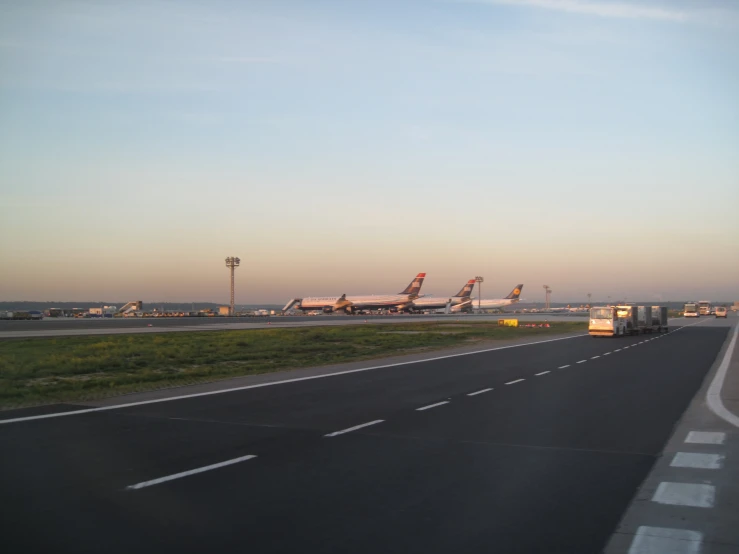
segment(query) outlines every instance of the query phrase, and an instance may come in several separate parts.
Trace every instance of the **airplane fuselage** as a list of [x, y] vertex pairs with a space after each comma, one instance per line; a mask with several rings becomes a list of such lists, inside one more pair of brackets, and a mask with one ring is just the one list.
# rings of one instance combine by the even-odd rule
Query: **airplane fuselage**
[[469, 297], [465, 298], [461, 297], [421, 297], [412, 301], [412, 308], [415, 310], [426, 310], [446, 308], [447, 304], [451, 302], [451, 306], [456, 306], [465, 302], [469, 301]]
[[483, 299], [479, 301], [475, 298], [471, 298], [468, 303], [462, 305], [452, 306], [452, 312], [457, 312], [465, 310], [478, 309], [478, 303], [479, 305], [479, 309], [496, 309], [505, 307], [518, 302], [518, 299]]

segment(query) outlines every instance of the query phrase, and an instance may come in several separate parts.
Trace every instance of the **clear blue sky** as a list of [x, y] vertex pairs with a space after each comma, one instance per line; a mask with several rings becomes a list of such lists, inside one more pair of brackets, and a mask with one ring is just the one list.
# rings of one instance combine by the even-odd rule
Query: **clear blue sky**
[[281, 302], [292, 296], [399, 291], [418, 271], [427, 271], [426, 292], [447, 296], [476, 274], [485, 275], [485, 296], [501, 296], [522, 281], [526, 300], [543, 300], [543, 283], [554, 289], [553, 300], [583, 301], [588, 291], [596, 297], [739, 299], [739, 4], [731, 1], [442, 0], [364, 1], [29, 1], [0, 3], [0, 299], [228, 300], [226, 255], [239, 255], [237, 303]]

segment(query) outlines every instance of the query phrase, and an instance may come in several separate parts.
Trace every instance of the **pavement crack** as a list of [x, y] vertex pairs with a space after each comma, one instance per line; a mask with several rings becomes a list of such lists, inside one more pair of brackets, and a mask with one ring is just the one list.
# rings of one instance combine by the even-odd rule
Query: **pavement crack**
[[494, 446], [510, 448], [517, 448], [539, 450], [543, 450], [605, 454], [657, 458], [659, 454], [634, 451], [588, 448], [581, 448], [561, 446], [531, 445], [516, 443], [512, 443], [493, 441], [456, 439], [445, 437], [426, 437], [414, 435], [399, 435], [390, 433], [378, 432], [367, 432], [363, 433], [356, 433], [378, 438], [401, 439], [434, 442], [444, 442], [460, 444], [468, 444], [484, 446]]

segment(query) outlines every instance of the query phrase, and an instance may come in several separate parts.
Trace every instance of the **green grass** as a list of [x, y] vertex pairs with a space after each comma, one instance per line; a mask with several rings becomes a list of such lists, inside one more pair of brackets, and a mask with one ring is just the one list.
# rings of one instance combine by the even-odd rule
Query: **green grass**
[[14, 339], [0, 341], [0, 407], [7, 408], [63, 401], [86, 400], [126, 393], [296, 368], [331, 364], [462, 345], [481, 340], [492, 340], [560, 333], [586, 329], [586, 324], [577, 322], [555, 322], [548, 328], [503, 328], [491, 323], [442, 323], [425, 323], [247, 330], [243, 331], [215, 331], [48, 338]]

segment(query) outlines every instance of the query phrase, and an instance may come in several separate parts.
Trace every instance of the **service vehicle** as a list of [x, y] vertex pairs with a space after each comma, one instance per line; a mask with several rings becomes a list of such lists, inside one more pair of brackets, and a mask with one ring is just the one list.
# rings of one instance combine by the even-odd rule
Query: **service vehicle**
[[683, 313], [684, 317], [699, 317], [698, 307], [697, 303], [685, 303]]
[[727, 308], [723, 306], [719, 306], [715, 308], [715, 317], [718, 318], [720, 317], [727, 318]]
[[653, 329], [657, 330], [657, 332], [669, 332], [668, 319], [668, 308], [663, 306], [652, 306], [651, 312], [652, 318], [652, 323]]
[[618, 317], [626, 320], [626, 334], [632, 335], [637, 334], [640, 332], [638, 323], [636, 306], [630, 305], [619, 305], [615, 306]]
[[651, 306], [636, 306], [637, 316], [637, 326], [639, 330], [639, 333], [650, 333], [653, 331], [652, 322], [651, 310]]
[[619, 311], [615, 306], [608, 306], [606, 307], [594, 307], [590, 309], [589, 330], [589, 334], [594, 337], [601, 336], [622, 336], [627, 334], [627, 318], [623, 315], [627, 313], [623, 310]]

